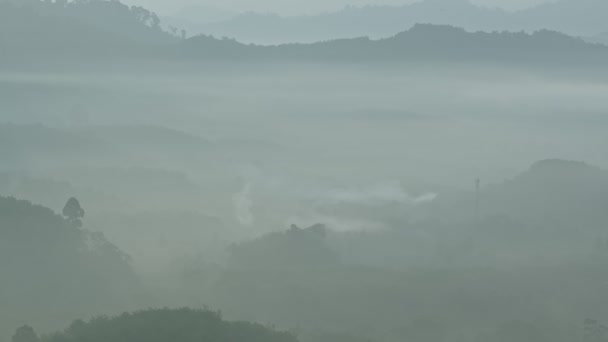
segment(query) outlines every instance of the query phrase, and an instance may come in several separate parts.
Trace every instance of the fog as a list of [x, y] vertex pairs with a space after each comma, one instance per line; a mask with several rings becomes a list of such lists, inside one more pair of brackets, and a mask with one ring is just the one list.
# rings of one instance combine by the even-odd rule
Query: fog
[[525, 33], [465, 31], [453, 26], [419, 25], [387, 38], [330, 40], [322, 43], [263, 46], [166, 30], [153, 12], [112, 1], [49, 2], [0, 0], [0, 106], [0, 342], [163, 341], [358, 342], [362, 341], [463, 342], [603, 342], [608, 340], [606, 301], [608, 242], [608, 134], [608, 70], [608, 47], [552, 31]]
[[[234, 0], [227, 1], [207, 0], [181, 0], [168, 2], [161, 0], [130, 0], [124, 2], [133, 5], [138, 5], [146, 7], [155, 11], [162, 15], [170, 15], [180, 11], [182, 8], [190, 8], [203, 7], [207, 9], [238, 12], [245, 12], [250, 11], [279, 13], [285, 15], [317, 14], [322, 12], [338, 10], [346, 6], [385, 5], [402, 5], [417, 2], [416, 0], [387, 0], [375, 1], [371, 3], [359, 0], [305, 1], [278, 1], [274, 0], [258, 1]], [[477, 0], [473, 3], [483, 6], [504, 8], [510, 10], [514, 10], [526, 8], [548, 2], [548, 0]]]

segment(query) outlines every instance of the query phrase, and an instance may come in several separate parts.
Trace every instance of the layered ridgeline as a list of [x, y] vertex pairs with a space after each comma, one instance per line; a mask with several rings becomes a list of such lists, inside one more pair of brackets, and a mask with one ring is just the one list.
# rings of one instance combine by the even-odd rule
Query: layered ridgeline
[[67, 3], [52, 3], [33, 0], [23, 3], [4, 0], [0, 5], [0, 60], [5, 68], [28, 62], [37, 65], [50, 62], [72, 64], [101, 63], [126, 59], [134, 59], [140, 62], [150, 60], [225, 60], [338, 61], [378, 62], [388, 60], [398, 62], [435, 60], [439, 61], [476, 62], [482, 61], [523, 64], [531, 63], [579, 65], [602, 64], [607, 60], [608, 47], [586, 43], [582, 40], [552, 31], [541, 30], [533, 33], [491, 32], [471, 32], [451, 26], [415, 25], [410, 29], [389, 38], [374, 40], [366, 38], [341, 39], [309, 44], [290, 44], [271, 46], [247, 45], [234, 40], [217, 38], [203, 35], [187, 39], [185, 33], [175, 29], [170, 33], [163, 30], [159, 19], [154, 13], [139, 7], [129, 7], [116, 1], [92, 0]]
[[130, 265], [128, 256], [105, 239], [103, 235], [80, 228], [84, 212], [74, 200], [67, 206], [63, 217], [44, 207], [12, 198], [0, 197], [0, 270], [2, 270], [2, 280], [0, 284], [0, 301], [2, 308], [0, 312], [0, 340], [4, 340], [19, 324], [28, 323], [37, 325], [41, 330], [59, 326], [80, 315], [105, 312], [128, 308], [137, 302], [141, 293], [140, 286]]
[[529, 32], [544, 29], [554, 30], [571, 35], [591, 38], [598, 34], [608, 31], [608, 24], [605, 19], [605, 14], [608, 10], [608, 2], [601, 0], [566, 0], [550, 1], [537, 6], [516, 11], [509, 11], [476, 5], [467, 0], [424, 0], [402, 5], [392, 6], [372, 5], [360, 7], [349, 6], [341, 10], [317, 15], [287, 16], [254, 12], [232, 15], [225, 19], [226, 14], [218, 15], [219, 19], [213, 22], [204, 22], [206, 10], [197, 12], [195, 8], [187, 13], [179, 13], [167, 20], [173, 23], [183, 22], [190, 32], [204, 32], [212, 35], [233, 37], [240, 41], [267, 44], [294, 42], [312, 42], [340, 38], [352, 38], [362, 36], [377, 38], [389, 37], [417, 23], [423, 23], [458, 26], [468, 30], [499, 31], [505, 30], [514, 31], [525, 30]]
[[[228, 262], [211, 289], [213, 305], [251, 320], [272, 322], [282, 326], [300, 326], [321, 331], [345, 331], [374, 340], [399, 341], [450, 341], [466, 331], [473, 341], [573, 341], [583, 334], [583, 318], [590, 317], [606, 320], [601, 308], [606, 305], [603, 285], [608, 279], [605, 269], [608, 252], [605, 228], [607, 197], [608, 172], [584, 163], [560, 160], [546, 160], [535, 163], [526, 171], [509, 181], [480, 187], [481, 202], [475, 216], [473, 193], [441, 193], [438, 200], [427, 204], [433, 214], [424, 219], [414, 220], [403, 218], [378, 231], [337, 232], [318, 224], [304, 229], [294, 226], [283, 232], [270, 233], [232, 246]], [[189, 277], [198, 289], [204, 285], [204, 271], [198, 277]]]
[[408, 30], [386, 39], [373, 40], [366, 37], [328, 41], [309, 44], [289, 44], [273, 46], [261, 46], [245, 45], [233, 40], [220, 40], [207, 36], [194, 37], [181, 44], [182, 56], [201, 59], [232, 59], [245, 61], [253, 59], [260, 60], [356, 62], [472, 62], [503, 63], [521, 65], [576, 65], [603, 64], [608, 54], [608, 47], [586, 43], [585, 41], [552, 31], [544, 30], [530, 34], [506, 32], [468, 32], [461, 28], [424, 24], [418, 24]]
[[[475, 218], [472, 209], [472, 194], [440, 194], [438, 201], [425, 204], [436, 209], [426, 220], [400, 219], [378, 231], [336, 232], [322, 225], [300, 228], [296, 225], [282, 232], [271, 233], [237, 243], [227, 250], [228, 258], [222, 265], [207, 266], [199, 261], [185, 272], [172, 273], [173, 281], [182, 283], [180, 303], [206, 303], [242, 320], [275, 323], [283, 329], [300, 328], [305, 332], [345, 332], [376, 341], [448, 341], [468, 331], [473, 341], [573, 341], [582, 335], [583, 318], [590, 317], [605, 321], [603, 309], [608, 300], [603, 294], [608, 277], [605, 270], [608, 251], [605, 232], [608, 172], [583, 163], [558, 160], [546, 160], [534, 164], [530, 169], [503, 183], [480, 187], [482, 202]], [[3, 197], [0, 201], [1, 250], [1, 266], [7, 277], [0, 286], [3, 306], [2, 336], [13, 333], [17, 327], [27, 324], [44, 333], [66, 325], [74, 318], [121, 311], [132, 299], [124, 282], [132, 277], [122, 254], [104, 239], [78, 227], [69, 209], [63, 218], [44, 208]], [[215, 313], [192, 310], [155, 310], [76, 322], [58, 334], [42, 336], [42, 341], [96, 341], [102, 338], [114, 341], [167, 340], [190, 341], [196, 338], [220, 341], [294, 341], [291, 335], [272, 332], [258, 325], [225, 322]], [[301, 341], [360, 341], [355, 339], [339, 339], [331, 334], [326, 338], [302, 336]], [[36, 336], [31, 329], [22, 328], [19, 336]], [[159, 298], [168, 296], [164, 291], [153, 293]]]

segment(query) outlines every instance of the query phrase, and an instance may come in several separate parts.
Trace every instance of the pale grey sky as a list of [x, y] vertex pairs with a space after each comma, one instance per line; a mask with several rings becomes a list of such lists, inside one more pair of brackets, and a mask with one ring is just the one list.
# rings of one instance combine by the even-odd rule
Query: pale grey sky
[[[376, 5], [389, 4], [402, 4], [416, 1], [414, 0], [122, 0], [127, 3], [142, 5], [155, 11], [162, 15], [170, 14], [185, 6], [196, 4], [220, 9], [244, 12], [242, 11], [273, 12], [288, 15], [293, 15], [306, 13], [310, 14], [339, 9], [347, 5], [361, 5], [372, 4]], [[508, 9], [519, 9], [552, 0], [472, 0], [472, 2], [482, 5], [496, 7], [496, 6]]]

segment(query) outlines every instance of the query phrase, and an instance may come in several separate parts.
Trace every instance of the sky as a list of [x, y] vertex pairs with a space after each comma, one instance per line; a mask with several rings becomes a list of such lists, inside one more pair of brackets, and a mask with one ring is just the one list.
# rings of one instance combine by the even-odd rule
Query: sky
[[[312, 14], [319, 13], [326, 11], [333, 11], [344, 7], [348, 5], [396, 5], [414, 2], [416, 0], [124, 0], [123, 2], [140, 5], [148, 8], [162, 15], [170, 15], [189, 5], [199, 5], [216, 9], [243, 12], [249, 11], [278, 13], [284, 15]], [[512, 10], [533, 6], [540, 3], [549, 1], [551, 0], [472, 0], [473, 3], [493, 7], [499, 7]]]

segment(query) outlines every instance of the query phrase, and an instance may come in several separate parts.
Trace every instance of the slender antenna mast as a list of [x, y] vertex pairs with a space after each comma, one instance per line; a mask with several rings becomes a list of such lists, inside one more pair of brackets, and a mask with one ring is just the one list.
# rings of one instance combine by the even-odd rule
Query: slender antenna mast
[[475, 220], [477, 224], [479, 221], [479, 213], [480, 193], [480, 185], [481, 181], [479, 177], [475, 179]]

